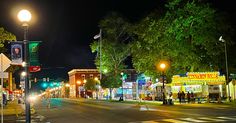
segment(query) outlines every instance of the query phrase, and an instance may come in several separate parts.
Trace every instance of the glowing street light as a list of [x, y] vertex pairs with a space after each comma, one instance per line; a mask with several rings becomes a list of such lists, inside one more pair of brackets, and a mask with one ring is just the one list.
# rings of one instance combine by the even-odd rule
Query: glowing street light
[[95, 85], [96, 87], [96, 98], [98, 101], [98, 94], [99, 86], [98, 81], [99, 81], [98, 77], [95, 77], [94, 79], [96, 83]]
[[21, 73], [22, 78], [23, 77], [25, 77], [27, 73], [24, 71]]
[[165, 92], [164, 79], [164, 72], [166, 68], [166, 64], [165, 63], [161, 63], [160, 66], [160, 68], [162, 72], [162, 80], [163, 86], [162, 90], [163, 94], [163, 104], [166, 104], [165, 97]]
[[29, 22], [30, 21], [32, 16], [31, 17], [31, 13], [27, 10], [24, 9], [22, 10], [18, 13], [18, 19], [22, 22]]
[[81, 84], [81, 81], [79, 81], [75, 82], [79, 85]]
[[70, 84], [67, 83], [65, 86], [68, 87], [70, 87]]
[[28, 72], [29, 74], [28, 68], [27, 61], [28, 63], [27, 59], [28, 60], [27, 54], [28, 50], [28, 27], [29, 27], [28, 23], [31, 19], [31, 13], [27, 10], [24, 9], [20, 11], [19, 12], [17, 16], [18, 18], [22, 23], [22, 25], [24, 29], [24, 41], [23, 39], [24, 47], [24, 59], [25, 65], [24, 63], [25, 73], [26, 73], [25, 76], [25, 111], [26, 123], [30, 123], [31, 122], [30, 109], [30, 104], [29, 100], [26, 99], [29, 97], [29, 85]]

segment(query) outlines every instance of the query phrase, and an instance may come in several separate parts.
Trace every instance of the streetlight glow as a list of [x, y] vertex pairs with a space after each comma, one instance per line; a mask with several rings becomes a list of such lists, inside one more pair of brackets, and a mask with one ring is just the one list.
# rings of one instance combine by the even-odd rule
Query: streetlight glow
[[22, 10], [18, 13], [18, 19], [22, 22], [29, 22], [31, 19], [31, 13], [27, 10], [24, 9]]
[[95, 77], [94, 80], [97, 81], [98, 81], [98, 77]]
[[166, 67], [166, 64], [162, 63], [161, 62], [160, 67], [163, 71]]
[[26, 66], [26, 62], [22, 62], [22, 67], [25, 67]]
[[68, 87], [70, 87], [70, 84], [67, 83], [65, 86]]
[[22, 78], [23, 77], [25, 77], [27, 73], [24, 71], [21, 73]]
[[78, 80], [77, 83], [78, 84], [80, 85], [81, 83], [82, 82]]

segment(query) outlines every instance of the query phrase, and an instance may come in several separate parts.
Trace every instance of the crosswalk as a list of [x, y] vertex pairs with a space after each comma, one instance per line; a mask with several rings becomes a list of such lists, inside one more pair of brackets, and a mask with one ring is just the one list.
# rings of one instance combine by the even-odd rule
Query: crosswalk
[[236, 116], [219, 116], [217, 117], [201, 117], [191, 118], [187, 117], [179, 118], [162, 119], [156, 120], [158, 119], [154, 120], [144, 121], [140, 121], [128, 122], [131, 123], [206, 123], [221, 122], [236, 122]]
[[[31, 118], [31, 123], [42, 123], [45, 118], [44, 116], [40, 115], [32, 115]], [[18, 123], [22, 123], [26, 122], [25, 119], [25, 117], [23, 116], [19, 117], [18, 117], [16, 121]]]

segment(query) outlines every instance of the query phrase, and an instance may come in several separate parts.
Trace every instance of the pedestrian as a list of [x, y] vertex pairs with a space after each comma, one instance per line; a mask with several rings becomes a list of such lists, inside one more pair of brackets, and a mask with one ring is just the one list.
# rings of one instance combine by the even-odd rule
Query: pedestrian
[[190, 103], [190, 93], [188, 91], [187, 96], [188, 103]]
[[195, 103], [195, 99], [194, 94], [195, 93], [191, 92], [190, 97], [193, 103]]
[[181, 96], [184, 103], [185, 103], [185, 95], [184, 91], [182, 91]]
[[181, 92], [179, 90], [178, 95], [179, 102], [181, 105], [181, 100], [182, 96], [181, 98]]
[[3, 93], [3, 104], [4, 106], [7, 105], [7, 101], [6, 94]]
[[172, 102], [173, 96], [172, 92], [170, 92], [169, 96], [169, 100], [168, 101], [170, 105], [173, 105], [173, 100]]

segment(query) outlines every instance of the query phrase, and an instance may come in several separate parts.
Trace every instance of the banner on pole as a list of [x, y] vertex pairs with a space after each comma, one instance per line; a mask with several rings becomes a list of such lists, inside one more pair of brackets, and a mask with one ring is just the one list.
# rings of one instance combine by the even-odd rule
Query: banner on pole
[[29, 44], [29, 58], [30, 66], [39, 66], [40, 64], [39, 65], [38, 55], [39, 43], [41, 42], [34, 41], [30, 41]]
[[38, 41], [30, 41], [29, 44], [29, 65], [30, 63], [29, 71], [32, 72], [37, 72], [41, 70], [39, 61], [38, 56], [39, 43], [41, 42]]
[[23, 49], [22, 51], [22, 43], [12, 42], [11, 47], [11, 55], [12, 63], [10, 64], [17, 65], [21, 65], [23, 60], [22, 53]]

